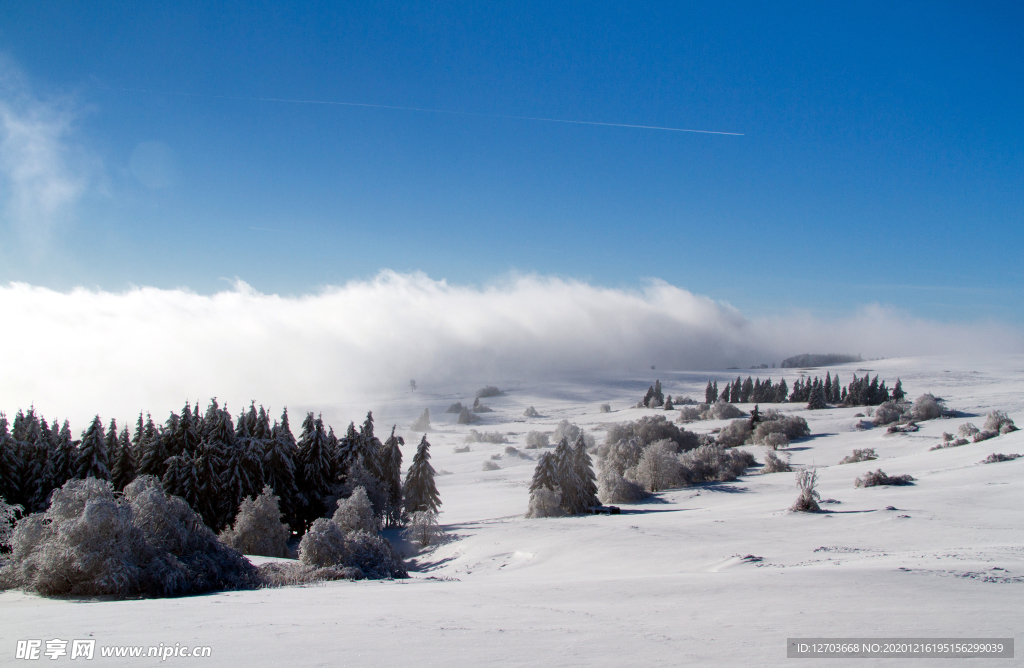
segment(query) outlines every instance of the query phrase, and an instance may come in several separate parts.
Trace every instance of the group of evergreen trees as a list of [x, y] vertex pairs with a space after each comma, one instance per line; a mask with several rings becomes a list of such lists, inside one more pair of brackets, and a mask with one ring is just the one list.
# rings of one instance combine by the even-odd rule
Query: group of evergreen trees
[[201, 515], [207, 526], [218, 531], [231, 524], [243, 498], [257, 496], [266, 484], [280, 500], [284, 520], [300, 534], [315, 520], [330, 512], [338, 500], [358, 487], [365, 488], [384, 527], [401, 525], [407, 512], [428, 509], [436, 512], [439, 502], [429, 461], [429, 445], [424, 434], [406, 482], [404, 500], [401, 473], [403, 439], [393, 432], [384, 442], [375, 436], [372, 412], [358, 429], [352, 423], [341, 439], [318, 415], [306, 414], [298, 440], [291, 431], [287, 409], [272, 423], [264, 407], [244, 409], [236, 420], [213, 399], [204, 415], [186, 403], [180, 414], [172, 413], [163, 425], [157, 426], [150, 415], [140, 414], [133, 434], [112, 419], [106, 429], [97, 415], [79, 440], [73, 440], [68, 421], [47, 423], [32, 407], [26, 412], [19, 410], [12, 423], [0, 412], [0, 497], [31, 512], [45, 511], [52, 491], [71, 479], [95, 478], [110, 481], [118, 492], [141, 474], [158, 476], [166, 492], [182, 498]]
[[733, 403], [781, 403], [787, 400], [789, 390], [784, 378], [777, 384], [773, 384], [770, 377], [763, 382], [759, 378], [752, 380], [750, 376], [744, 381], [738, 376], [735, 381], [726, 385], [724, 389], [719, 394], [717, 381], [709, 381], [705, 391], [705, 403], [712, 404], [720, 399], [724, 402]]
[[791, 393], [784, 378], [777, 385], [769, 378], [762, 383], [758, 377], [755, 381], [749, 376], [745, 381], [738, 377], [719, 393], [717, 381], [709, 381], [705, 391], [705, 401], [710, 404], [718, 400], [731, 403], [807, 403], [812, 408], [822, 408], [828, 404], [851, 406], [874, 406], [890, 400], [902, 401], [905, 396], [900, 379], [891, 391], [886, 387], [885, 381], [879, 383], [877, 374], [872, 380], [866, 374], [862, 379], [855, 376], [848, 386], [843, 387], [838, 376], [834, 377], [828, 372], [824, 381], [817, 377], [795, 380]]
[[561, 510], [570, 515], [583, 513], [589, 508], [600, 505], [597, 495], [596, 478], [582, 431], [577, 438], [574, 445], [570, 445], [568, 438], [562, 438], [553, 452], [546, 452], [541, 455], [536, 466], [530, 489], [531, 495], [550, 494], [558, 497]]

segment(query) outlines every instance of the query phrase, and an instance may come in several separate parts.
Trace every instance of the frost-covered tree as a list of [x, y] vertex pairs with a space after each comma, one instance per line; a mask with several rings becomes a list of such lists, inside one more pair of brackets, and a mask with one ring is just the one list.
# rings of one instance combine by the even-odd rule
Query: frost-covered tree
[[287, 409], [283, 410], [280, 424], [275, 422], [272, 428], [271, 439], [266, 447], [264, 458], [265, 483], [270, 486], [274, 493], [280, 500], [282, 511], [287, 523], [294, 526], [296, 522], [294, 505], [297, 494], [296, 463], [297, 446], [289, 424]]
[[18, 477], [18, 472], [21, 467], [20, 452], [15, 441], [9, 431], [9, 423], [4, 413], [0, 412], [0, 497], [13, 505], [16, 500], [20, 498], [20, 489]]
[[375, 534], [380, 529], [378, 520], [374, 513], [373, 508], [366, 491], [364, 487], [357, 487], [347, 499], [341, 499], [331, 520], [336, 524], [346, 533], [360, 530]]
[[407, 473], [403, 488], [404, 504], [407, 512], [430, 511], [437, 512], [441, 503], [434, 479], [435, 471], [430, 463], [429, 444], [424, 434], [419, 444], [411, 465]]
[[298, 442], [298, 451], [301, 470], [301, 482], [299, 498], [302, 504], [303, 519], [308, 523], [326, 512], [329, 498], [333, 495], [332, 482], [332, 457], [322, 419], [309, 412], [303, 423], [303, 429]]
[[819, 410], [827, 407], [824, 392], [823, 385], [819, 383], [814, 383], [809, 396], [807, 408], [811, 410]]
[[558, 489], [559, 485], [557, 461], [554, 455], [548, 451], [540, 455], [537, 462], [530, 487], [530, 492], [532, 493], [542, 488], [554, 491]]
[[83, 434], [82, 444], [79, 448], [76, 474], [77, 478], [83, 479], [91, 477], [104, 480], [109, 479], [110, 475], [106, 449], [104, 429], [100, 417], [96, 416], [89, 427]]
[[423, 412], [410, 426], [410, 430], [422, 432], [428, 431], [431, 429], [430, 420], [429, 408], [425, 408]]
[[438, 522], [438, 517], [436, 512], [428, 511], [421, 511], [411, 514], [409, 527], [403, 532], [406, 538], [417, 544], [421, 547], [426, 547], [440, 541], [444, 534]]
[[289, 550], [287, 544], [290, 532], [287, 526], [283, 524], [278, 498], [269, 486], [265, 486], [255, 499], [247, 497], [241, 503], [234, 520], [233, 526], [226, 529], [220, 534], [220, 540], [243, 554], [273, 557], [289, 557]]
[[663, 440], [654, 443], [645, 448], [641, 457], [633, 472], [633, 480], [641, 485], [649, 492], [656, 492], [677, 486], [679, 478], [679, 463], [674, 449], [670, 441]]
[[705, 390], [705, 403], [710, 404], [714, 403], [717, 398], [717, 392], [713, 385], [710, 379]]

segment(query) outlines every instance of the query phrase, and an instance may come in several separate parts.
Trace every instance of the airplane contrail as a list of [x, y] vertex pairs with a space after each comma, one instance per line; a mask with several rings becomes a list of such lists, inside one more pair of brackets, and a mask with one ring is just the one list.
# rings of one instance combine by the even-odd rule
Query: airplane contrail
[[200, 94], [132, 88], [112, 87], [107, 90], [151, 93], [192, 97], [201, 97], [230, 100], [268, 102], [374, 108], [444, 114], [545, 122], [665, 131], [734, 136], [746, 136], [742, 133], [634, 124], [536, 117], [436, 109], [367, 103], [283, 98], [233, 96], [210, 94]]

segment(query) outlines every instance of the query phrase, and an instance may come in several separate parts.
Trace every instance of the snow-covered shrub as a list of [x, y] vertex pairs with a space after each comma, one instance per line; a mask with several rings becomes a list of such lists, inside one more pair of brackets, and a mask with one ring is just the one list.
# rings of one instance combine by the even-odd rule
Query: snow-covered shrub
[[345, 539], [345, 557], [344, 566], [359, 570], [363, 576], [369, 579], [383, 579], [404, 578], [408, 577], [406, 570], [397, 556], [389, 542], [375, 533], [371, 533], [361, 530], [357, 530], [347, 535]]
[[561, 494], [557, 491], [552, 490], [546, 487], [540, 487], [532, 492], [530, 498], [526, 518], [561, 517], [566, 514], [561, 505]]
[[705, 420], [715, 420], [734, 419], [744, 416], [744, 413], [734, 405], [720, 399], [713, 404], [702, 414], [701, 418]]
[[727, 448], [742, 445], [751, 437], [752, 433], [750, 425], [750, 420], [744, 419], [739, 419], [733, 421], [723, 429], [718, 435], [717, 441], [720, 446]]
[[846, 456], [838, 464], [846, 464], [855, 463], [877, 459], [878, 456], [873, 448], [866, 448], [864, 449], [854, 449], [852, 455]]
[[644, 448], [639, 461], [634, 468], [629, 469], [629, 477], [649, 492], [656, 492], [661, 490], [679, 486], [680, 482], [679, 471], [679, 461], [672, 441], [665, 439], [654, 443]]
[[18, 521], [11, 540], [12, 558], [0, 574], [4, 587], [17, 587], [44, 595], [104, 596], [178, 596], [216, 590], [252, 588], [259, 584], [257, 571], [240, 553], [224, 545], [181, 498], [166, 496], [155, 477], [142, 476], [126, 487], [123, 497], [115, 494], [109, 482], [93, 478], [72, 480], [53, 493], [49, 510]]
[[530, 431], [526, 437], [526, 449], [534, 449], [545, 448], [549, 446], [549, 439], [547, 434], [537, 431]]
[[[574, 443], [582, 431], [576, 424], [570, 423], [567, 419], [563, 419], [557, 425], [551, 439], [554, 442], [560, 442], [563, 438], [567, 439], [570, 444]], [[584, 434], [584, 441], [588, 449], [594, 447], [595, 443], [594, 437], [590, 434]]]
[[410, 426], [410, 430], [419, 432], [431, 430], [430, 421], [429, 408], [425, 408], [423, 412]]
[[941, 416], [944, 409], [941, 400], [929, 393], [925, 393], [917, 398], [908, 414], [914, 420], [923, 421], [937, 418]]
[[[660, 440], [669, 439], [673, 441], [677, 452], [693, 449], [699, 445], [699, 440], [696, 434], [679, 428], [662, 415], [643, 416], [637, 421], [614, 424], [608, 429], [605, 441], [605, 447], [623, 440], [637, 438], [641, 445], [645, 446]], [[599, 456], [603, 455], [599, 450]]]
[[701, 412], [697, 407], [691, 406], [685, 406], [679, 410], [679, 416], [678, 421], [683, 423], [701, 420]]
[[976, 434], [981, 431], [974, 424], [967, 422], [960, 425], [958, 429], [958, 433], [960, 437], [968, 439], [972, 438]]
[[814, 467], [797, 472], [796, 485], [799, 491], [798, 497], [791, 509], [792, 511], [803, 512], [820, 512], [820, 507], [818, 503], [820, 496], [816, 490], [817, 480], [817, 472]]
[[703, 445], [696, 449], [678, 455], [679, 467], [679, 475], [683, 484], [690, 485], [713, 481], [726, 482], [734, 480], [744, 473], [746, 469], [756, 463], [754, 456], [744, 450], [725, 449], [717, 445]]
[[650, 495], [640, 484], [626, 479], [621, 475], [610, 469], [602, 469], [597, 479], [599, 500], [604, 504], [629, 503], [637, 503]]
[[222, 532], [219, 537], [222, 542], [244, 554], [272, 557], [290, 557], [287, 543], [291, 531], [281, 521], [282, 514], [279, 507], [279, 499], [273, 493], [269, 486], [264, 486], [261, 494], [254, 499], [247, 497], [241, 503], [233, 525]]
[[765, 473], [788, 472], [792, 470], [787, 457], [783, 458], [778, 457], [776, 453], [770, 450], [765, 453], [765, 462], [761, 472]]
[[992, 411], [987, 415], [983, 430], [990, 431], [995, 431], [1003, 434], [1018, 430], [1013, 422], [1004, 411]]
[[317, 518], [301, 539], [298, 550], [299, 560], [302, 564], [314, 567], [325, 567], [341, 565], [345, 557], [345, 535], [341, 528], [334, 522], [326, 518]]
[[611, 412], [611, 408], [610, 404], [606, 403], [604, 403], [600, 405], [599, 412], [602, 413], [609, 413]]
[[784, 415], [774, 410], [769, 410], [764, 413], [754, 429], [752, 440], [755, 444], [763, 444], [769, 435], [775, 433], [783, 433], [789, 441], [805, 437], [810, 435], [809, 425], [804, 418], [798, 416]]
[[372, 505], [364, 487], [357, 487], [348, 498], [340, 500], [337, 508], [333, 515], [332, 520], [345, 534], [355, 531], [364, 531], [370, 533], [376, 533], [379, 529], [379, 520], [374, 514]]
[[466, 445], [462, 447], [457, 447], [453, 448], [453, 452], [457, 454], [463, 453], [467, 453], [471, 451], [470, 445]]
[[899, 403], [891, 401], [886, 401], [879, 405], [875, 410], [872, 422], [876, 426], [886, 425], [900, 420], [904, 414], [910, 408], [909, 404], [903, 402]]
[[300, 562], [270, 562], [259, 565], [258, 569], [262, 587], [272, 588], [286, 586], [306, 585], [318, 582], [344, 580], [357, 580], [363, 578], [363, 574], [359, 569], [339, 566], [319, 567], [309, 566]]
[[465, 408], [461, 402], [452, 403], [445, 412], [453, 414], [460, 414]]
[[457, 420], [458, 424], [471, 424], [480, 421], [478, 417], [472, 413], [466, 408], [462, 408], [462, 409]]
[[942, 441], [948, 443], [948, 442], [952, 442], [955, 438], [953, 434], [947, 432], [943, 432], [942, 437]]
[[973, 442], [979, 442], [991, 439], [999, 435], [998, 431], [983, 430], [973, 436]]
[[507, 442], [503, 434], [496, 432], [480, 432], [472, 428], [469, 433], [465, 438], [465, 443], [481, 443], [502, 444]]
[[634, 467], [638, 464], [643, 453], [643, 445], [638, 437], [633, 437], [628, 440], [624, 439], [610, 445], [602, 447], [599, 454], [599, 465], [602, 471], [607, 470], [613, 472], [617, 475], [622, 476], [626, 470]]
[[[16, 518], [21, 508], [20, 506], [10, 505], [0, 496], [0, 560], [2, 560], [9, 547], [10, 538], [13, 533]], [[0, 561], [0, 566], [2, 566], [2, 561]]]
[[444, 534], [438, 522], [436, 511], [418, 511], [411, 514], [409, 526], [403, 532], [403, 536], [422, 547], [426, 547], [440, 541]]
[[1014, 460], [1021, 457], [1021, 455], [1016, 453], [1012, 454], [992, 453], [986, 459], [981, 462], [985, 464], [996, 463]]
[[952, 441], [944, 441], [928, 449], [932, 451], [936, 450], [962, 446], [967, 444], [971, 442], [964, 438], [957, 438]]
[[531, 404], [524, 412], [524, 416], [529, 418], [536, 417], [540, 415], [538, 411]]
[[889, 476], [879, 469], [873, 472], [869, 472], [862, 477], [855, 479], [855, 487], [862, 487], [881, 486], [886, 485], [895, 486], [910, 485], [915, 479], [908, 474], [895, 476]]
[[776, 433], [769, 433], [764, 439], [763, 444], [768, 447], [772, 448], [772, 450], [776, 450], [780, 448], [784, 448], [788, 446], [790, 442], [785, 433]]
[[486, 460], [483, 462], [482, 471], [491, 471], [498, 470], [501, 468], [498, 464], [491, 460]]
[[504, 392], [497, 387], [488, 385], [478, 390], [475, 395], [477, 399], [504, 395]]

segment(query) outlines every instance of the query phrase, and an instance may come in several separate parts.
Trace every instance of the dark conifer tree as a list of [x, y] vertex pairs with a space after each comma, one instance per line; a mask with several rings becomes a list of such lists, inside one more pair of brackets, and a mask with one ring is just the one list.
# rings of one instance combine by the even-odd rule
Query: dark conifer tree
[[705, 390], [705, 403], [711, 404], [714, 403], [717, 397], [717, 392], [712, 383], [710, 379], [707, 386]]
[[382, 446], [380, 458], [386, 497], [386, 507], [383, 514], [385, 526], [390, 527], [400, 526], [402, 522], [402, 487], [401, 474], [402, 454], [400, 446], [404, 444], [404, 438], [395, 435], [394, 425], [391, 434]]
[[4, 413], [0, 411], [0, 497], [13, 506], [21, 496], [20, 491], [18, 474], [21, 468], [20, 452], [14, 439], [9, 431], [9, 423]]
[[817, 382], [812, 384], [807, 408], [813, 410], [823, 409], [827, 407], [824, 397], [823, 383]]
[[576, 496], [572, 504], [576, 514], [583, 512], [591, 507], [600, 505], [597, 495], [596, 477], [593, 468], [591, 459], [587, 451], [584, 436], [581, 431], [573, 448], [573, 462], [574, 478], [580, 482], [576, 490]]
[[83, 438], [78, 454], [78, 461], [76, 477], [82, 479], [90, 477], [106, 480], [110, 478], [109, 463], [105, 445], [105, 436], [103, 426], [98, 415], [96, 416], [87, 430], [83, 434]]
[[122, 491], [136, 477], [136, 466], [130, 437], [127, 428], [124, 428], [118, 439], [111, 469], [111, 483], [117, 491]]
[[406, 511], [410, 513], [426, 511], [431, 512], [437, 512], [441, 503], [434, 479], [435, 472], [430, 463], [429, 444], [425, 433], [418, 446], [411, 465], [407, 473], [403, 488], [404, 504]]
[[295, 514], [295, 505], [297, 493], [295, 457], [297, 453], [296, 441], [290, 429], [287, 410], [285, 407], [280, 423], [275, 422], [272, 431], [272, 439], [265, 458], [265, 481], [279, 498], [281, 511], [287, 523], [295, 528], [299, 528]]
[[540, 455], [536, 466], [530, 488], [530, 492], [532, 493], [542, 488], [546, 488], [552, 491], [559, 491], [559, 485], [557, 459], [552, 452], [545, 452]]
[[62, 487], [66, 482], [74, 477], [77, 470], [77, 448], [72, 436], [68, 419], [64, 420], [59, 432], [55, 436], [54, 467], [54, 479], [55, 487]]
[[775, 403], [783, 403], [787, 401], [789, 392], [787, 384], [785, 379], [783, 378], [780, 382], [776, 391], [775, 396]]
[[751, 401], [751, 397], [754, 389], [754, 385], [752, 380], [749, 376], [743, 383], [740, 389], [740, 396], [739, 394], [740, 403], [747, 403]]
[[299, 499], [302, 504], [303, 519], [306, 527], [326, 512], [328, 500], [334, 492], [332, 482], [332, 460], [322, 419], [309, 412], [303, 423], [303, 429], [298, 442], [298, 452], [301, 471], [301, 482]]
[[707, 403], [714, 403], [720, 397], [718, 389], [717, 380], [712, 385], [713, 392], [712, 393], [712, 399]]
[[902, 388], [902, 384], [900, 379], [898, 377], [896, 384], [893, 389], [892, 395], [892, 399], [897, 402], [902, 402], [906, 394]]

